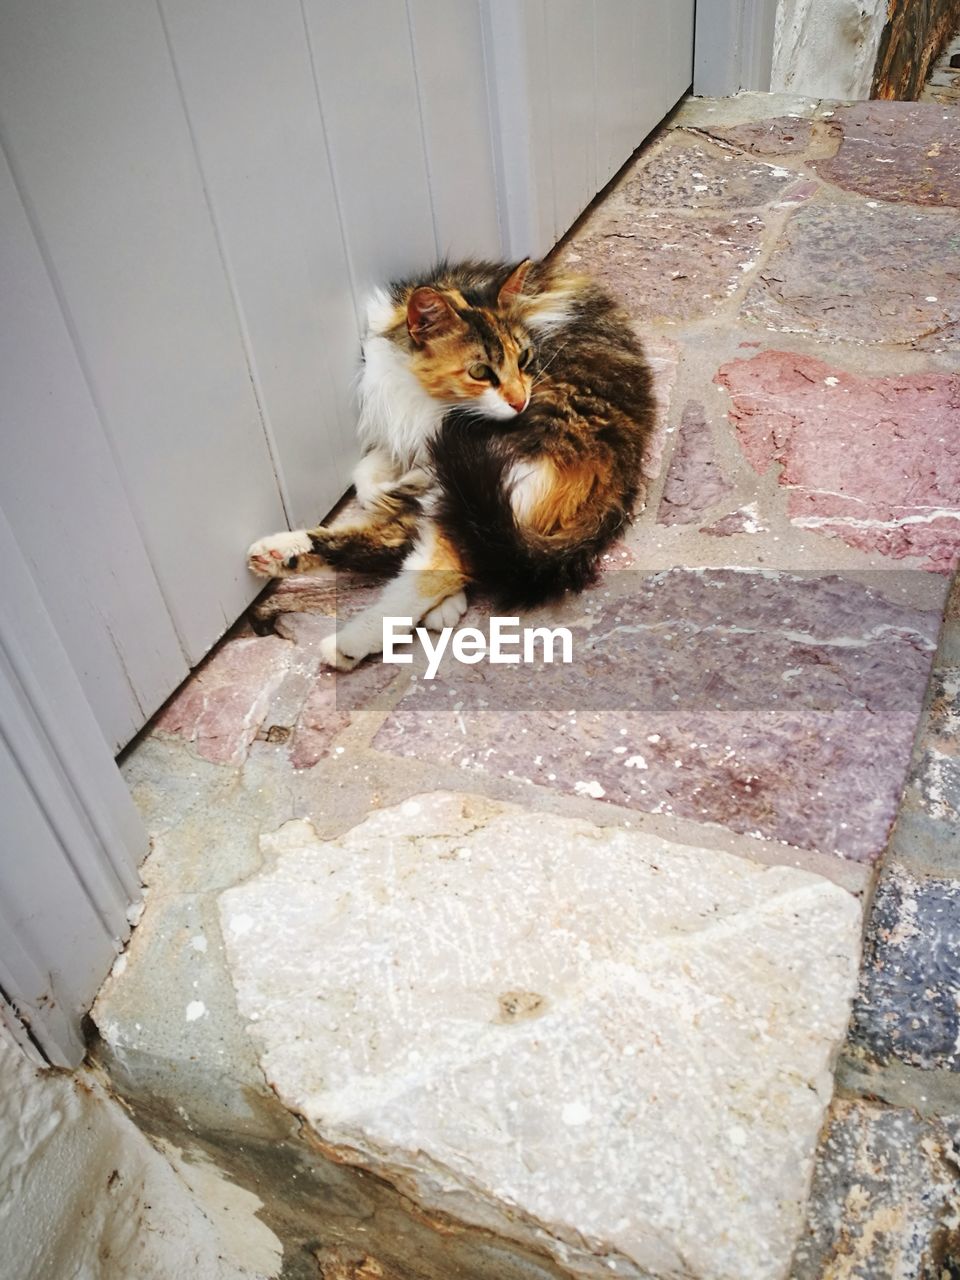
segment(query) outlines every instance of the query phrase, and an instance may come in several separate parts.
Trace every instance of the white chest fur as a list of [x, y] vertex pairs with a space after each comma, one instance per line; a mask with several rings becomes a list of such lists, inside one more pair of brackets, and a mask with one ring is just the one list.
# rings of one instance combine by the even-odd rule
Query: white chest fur
[[364, 448], [379, 447], [387, 451], [402, 468], [408, 468], [423, 460], [426, 444], [439, 428], [448, 405], [429, 396], [408, 366], [404, 352], [387, 338], [372, 334], [363, 341], [364, 364], [359, 387], [361, 407], [359, 431]]
[[395, 316], [395, 307], [387, 292], [378, 289], [369, 297], [366, 308], [367, 332], [363, 342], [364, 363], [359, 384], [361, 411], [359, 427], [361, 442], [365, 449], [376, 447], [388, 452], [400, 468], [406, 469], [423, 461], [427, 442], [438, 430], [448, 406], [428, 394], [410, 369], [405, 352], [385, 335]]

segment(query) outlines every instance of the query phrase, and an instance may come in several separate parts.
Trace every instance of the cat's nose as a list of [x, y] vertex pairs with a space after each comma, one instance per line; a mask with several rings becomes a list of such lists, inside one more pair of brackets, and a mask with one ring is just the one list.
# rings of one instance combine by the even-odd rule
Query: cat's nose
[[522, 411], [526, 406], [527, 402], [527, 397], [525, 389], [521, 386], [515, 387], [503, 387], [503, 395], [506, 403], [518, 413]]

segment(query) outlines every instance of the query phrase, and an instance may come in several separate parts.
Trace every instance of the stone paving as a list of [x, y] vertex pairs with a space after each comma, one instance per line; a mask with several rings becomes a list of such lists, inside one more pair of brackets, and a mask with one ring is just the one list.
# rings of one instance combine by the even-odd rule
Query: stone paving
[[[639, 1280], [943, 1280], [960, 1276], [960, 608], [946, 594], [960, 551], [960, 195], [953, 119], [941, 104], [841, 104], [745, 95], [686, 104], [557, 251], [620, 294], [649, 347], [662, 413], [646, 459], [648, 505], [589, 590], [527, 620], [571, 629], [575, 661], [528, 667], [390, 666], [374, 661], [343, 677], [320, 667], [319, 642], [376, 589], [363, 579], [291, 578], [266, 595], [164, 710], [123, 766], [152, 835], [144, 917], [95, 1006], [95, 1056], [146, 1130], [254, 1192], [284, 1249], [283, 1276], [399, 1280], [619, 1276]], [[464, 623], [485, 627], [490, 607], [475, 599]]]

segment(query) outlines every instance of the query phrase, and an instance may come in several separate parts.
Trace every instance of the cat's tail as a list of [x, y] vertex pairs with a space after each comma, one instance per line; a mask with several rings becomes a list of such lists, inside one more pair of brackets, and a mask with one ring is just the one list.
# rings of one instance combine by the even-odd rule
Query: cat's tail
[[433, 467], [440, 486], [433, 515], [445, 535], [460, 551], [472, 581], [503, 607], [530, 608], [586, 587], [596, 580], [600, 556], [628, 521], [626, 513], [617, 506], [599, 513], [594, 509], [585, 509], [555, 533], [543, 534], [518, 522], [511, 499], [510, 475], [516, 459], [498, 433], [484, 431], [477, 423], [448, 419], [432, 444]]

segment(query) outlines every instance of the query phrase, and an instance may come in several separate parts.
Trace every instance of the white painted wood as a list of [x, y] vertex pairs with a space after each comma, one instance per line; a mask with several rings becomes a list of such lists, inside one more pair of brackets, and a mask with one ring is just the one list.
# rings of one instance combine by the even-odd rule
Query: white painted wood
[[359, 298], [376, 285], [424, 266], [441, 253], [431, 199], [406, 5], [397, 0], [354, 0], [348, 5], [325, 0], [304, 0], [311, 49], [354, 287]]
[[256, 533], [282, 524], [283, 514], [234, 311], [157, 6], [150, 0], [90, 0], [80, 5], [43, 0], [10, 0], [0, 8], [0, 125], [14, 173], [28, 206], [162, 588], [189, 661], [198, 661], [258, 589], [244, 567], [243, 549]]
[[479, 0], [485, 69], [487, 79], [501, 243], [505, 257], [515, 259], [542, 254], [549, 245], [549, 227], [545, 220], [553, 205], [553, 176], [549, 156], [548, 115], [533, 110], [533, 105], [546, 91], [546, 64], [542, 0]]
[[742, 90], [765, 91], [770, 90], [778, 0], [697, 0], [694, 93], [703, 96], [720, 96], [734, 94]]
[[499, 258], [502, 252], [497, 210], [497, 196], [488, 94], [483, 58], [480, 9], [475, 0], [406, 0], [413, 43], [415, 69], [426, 149], [430, 189], [440, 254], [455, 259], [469, 256]]
[[507, 214], [500, 213], [508, 256], [547, 252], [688, 89], [692, 80], [694, 0], [487, 0], [481, 0], [499, 181], [506, 194]]
[[0, 505], [13, 527], [50, 614], [106, 738], [114, 750], [126, 743], [187, 673], [188, 668], [50, 282], [5, 160], [0, 154], [0, 294], [0, 412], [2, 416], [3, 464], [0, 468]]
[[74, 1066], [82, 1056], [80, 1021], [129, 929], [126, 909], [140, 895], [135, 866], [146, 850], [146, 835], [8, 523], [0, 512], [0, 587], [6, 606], [0, 614], [0, 794], [4, 798], [3, 855], [0, 859], [0, 988], [4, 999], [27, 1023], [34, 1040], [54, 1063]]
[[356, 315], [300, 0], [161, 0], [166, 26], [234, 299], [242, 324], [246, 354], [270, 436], [287, 514], [293, 526], [316, 523], [344, 493], [355, 457], [355, 413], [351, 385], [358, 349]]

